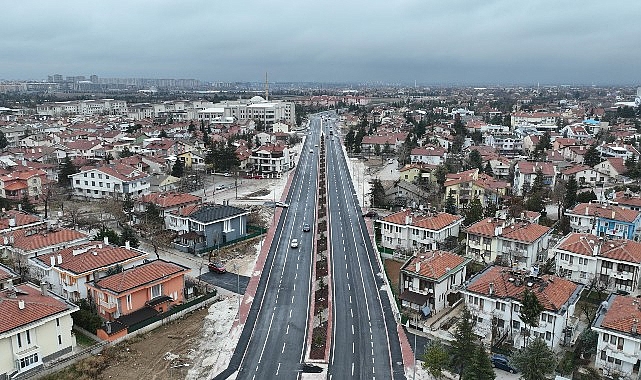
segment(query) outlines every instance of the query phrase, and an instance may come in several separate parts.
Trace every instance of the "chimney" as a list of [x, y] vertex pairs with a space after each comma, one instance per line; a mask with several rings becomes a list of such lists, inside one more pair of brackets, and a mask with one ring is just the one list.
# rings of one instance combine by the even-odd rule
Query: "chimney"
[[586, 206], [585, 211], [585, 215], [589, 215], [589, 208], [590, 207]]
[[53, 267], [55, 266], [56, 262], [56, 258], [55, 256], [51, 256], [50, 259], [50, 266]]
[[43, 281], [40, 284], [41, 293], [43, 296], [47, 296], [48, 295], [47, 288], [47, 283]]
[[411, 225], [412, 223], [412, 218], [411, 214], [407, 214], [409, 215], [406, 215], [405, 224], [407, 225]]
[[14, 218], [10, 218], [8, 221], [9, 227], [15, 227], [16, 225], [16, 219]]
[[109, 240], [108, 236], [104, 236], [103, 239], [104, 244], [107, 245], [109, 244]]
[[58, 265], [62, 264], [62, 255], [58, 254], [57, 257]]
[[494, 284], [495, 283], [491, 282], [489, 284], [489, 294], [491, 297], [494, 293]]
[[18, 203], [18, 211], [22, 211], [22, 207], [21, 203]]
[[20, 299], [19, 301], [18, 299], [18, 306], [20, 310], [23, 310], [25, 308], [25, 304], [24, 300]]
[[130, 248], [130, 243], [129, 241], [125, 241], [125, 249], [129, 250]]
[[421, 265], [420, 261], [417, 261], [415, 264], [415, 270], [418, 274], [419, 273], [421, 269]]
[[613, 209], [612, 211], [612, 214], [611, 219], [615, 219], [616, 213]]
[[107, 321], [106, 323], [105, 321], [105, 327], [107, 334], [111, 334], [112, 328], [111, 330], [112, 325], [111, 327], [111, 322]]

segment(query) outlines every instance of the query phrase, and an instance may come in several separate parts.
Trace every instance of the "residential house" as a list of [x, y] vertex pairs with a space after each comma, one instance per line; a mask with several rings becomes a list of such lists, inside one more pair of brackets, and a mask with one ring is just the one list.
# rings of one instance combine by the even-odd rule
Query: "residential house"
[[108, 275], [143, 263], [143, 259], [147, 259], [148, 253], [129, 247], [128, 241], [124, 247], [110, 245], [106, 237], [104, 241], [92, 241], [31, 258], [29, 264], [33, 274], [37, 275], [44, 282], [48, 284], [50, 290], [59, 295], [74, 302], [87, 297], [85, 283], [97, 280]]
[[574, 125], [570, 125], [566, 126], [559, 131], [565, 138], [577, 139], [575, 140], [582, 141], [587, 140], [593, 138], [593, 137], [586, 129], [582, 124], [578, 124]]
[[20, 278], [20, 274], [16, 273], [10, 268], [0, 263], [0, 291], [9, 288], [13, 287], [13, 281], [19, 282]]
[[426, 205], [429, 194], [420, 187], [413, 183], [401, 179], [398, 181], [394, 181], [394, 185], [385, 190], [385, 197], [389, 203], [397, 207], [419, 207], [419, 205]]
[[571, 233], [565, 237], [554, 247], [553, 252], [556, 259], [556, 273], [571, 280], [585, 284], [595, 281], [603, 287], [615, 291], [633, 292], [640, 287], [641, 263], [641, 243], [626, 239], [603, 239], [591, 234], [583, 233]]
[[387, 216], [376, 221], [380, 226], [381, 236], [381, 245], [386, 248], [392, 250], [396, 250], [401, 249], [409, 252], [420, 249], [425, 250], [432, 250], [441, 248], [445, 241], [449, 238], [458, 236], [463, 217], [446, 213], [425, 213], [417, 212], [407, 209]]
[[119, 198], [123, 199], [127, 196], [134, 198], [148, 193], [150, 188], [149, 175], [136, 168], [127, 165], [119, 164], [99, 166], [89, 166], [81, 168], [80, 172], [70, 175], [73, 192], [74, 196], [80, 196], [97, 199], [102, 198]]
[[606, 174], [597, 171], [589, 166], [581, 165], [577, 165], [561, 170], [561, 177], [564, 181], [568, 181], [570, 177], [573, 177], [576, 181], [579, 187], [588, 187], [593, 188], [597, 186], [601, 187], [608, 183], [613, 182], [613, 178]]
[[641, 226], [641, 212], [624, 208], [611, 204], [587, 203], [580, 203], [570, 210], [566, 210], [565, 214], [570, 219], [570, 226], [573, 232], [590, 233], [601, 237], [613, 239], [622, 238], [633, 240], [639, 237]]
[[[553, 275], [539, 275], [534, 271], [520, 271], [498, 266], [490, 266], [475, 275], [461, 292], [464, 296], [465, 304], [476, 318], [474, 330], [488, 344], [492, 341], [504, 339], [516, 348], [521, 348], [536, 337], [541, 337], [549, 347], [555, 349], [562, 343], [571, 344], [578, 319], [573, 317], [576, 304], [584, 286]], [[520, 318], [520, 312], [523, 305], [523, 297], [526, 290], [531, 291], [537, 298], [543, 309], [537, 326], [526, 325]]]
[[557, 128], [557, 124], [560, 119], [560, 113], [542, 112], [534, 112], [530, 113], [524, 112], [516, 112], [511, 115], [511, 123], [512, 127], [528, 127], [533, 126], [541, 130], [554, 130]]
[[282, 177], [284, 173], [294, 168], [295, 164], [295, 157], [296, 153], [285, 145], [281, 144], [266, 144], [253, 151], [249, 161], [253, 171], [264, 178], [278, 178]]
[[136, 202], [135, 209], [138, 213], [146, 212], [147, 204], [154, 204], [158, 209], [161, 217], [165, 220], [165, 224], [169, 224], [170, 212], [180, 210], [188, 206], [200, 204], [202, 201], [201, 197], [187, 193], [171, 192], [155, 192], [143, 196]]
[[623, 160], [633, 157], [635, 158], [635, 161], [639, 161], [641, 155], [637, 149], [633, 146], [628, 144], [622, 144], [616, 143], [608, 144], [604, 143], [604, 144], [597, 146], [597, 150], [600, 152], [602, 157], [615, 157], [625, 159]]
[[634, 194], [628, 190], [626, 191], [615, 192], [613, 199], [612, 198], [613, 203], [623, 208], [637, 211], [641, 211], [641, 196], [638, 194]]
[[[106, 340], [114, 340], [126, 334], [126, 328], [132, 324], [167, 311], [174, 305], [182, 303], [184, 298], [185, 276], [191, 269], [175, 263], [158, 259], [91, 282], [86, 283], [87, 291], [95, 302], [100, 316], [109, 321], [125, 328], [119, 331], [113, 331], [108, 327], [98, 330], [97, 335]], [[123, 331], [123, 334], [114, 334]], [[112, 326], [109, 322], [106, 326]]]
[[169, 212], [167, 228], [179, 232], [174, 244], [177, 249], [187, 252], [197, 253], [219, 247], [241, 238], [247, 235], [247, 217], [251, 213], [247, 210], [227, 205], [213, 204], [200, 204], [183, 207]]
[[63, 228], [59, 229], [48, 229], [45, 224], [30, 227], [11, 230], [2, 234], [2, 244], [0, 246], [5, 256], [10, 255], [16, 259], [25, 259], [53, 252], [88, 241], [90, 236], [75, 230]]
[[554, 165], [550, 163], [544, 162], [518, 161], [514, 169], [513, 193], [520, 196], [528, 192], [537, 177], [537, 172], [541, 172], [543, 176], [543, 184], [550, 188], [554, 188], [556, 180], [556, 169]]
[[497, 180], [485, 174], [479, 174], [479, 169], [473, 169], [458, 173], [448, 174], [444, 183], [445, 191], [445, 201], [451, 196], [454, 200], [457, 208], [467, 208], [473, 199], [479, 199], [483, 207], [487, 207], [490, 204], [497, 204], [501, 198], [506, 195], [509, 187], [508, 183], [503, 181]]
[[[408, 259], [400, 269], [399, 296], [402, 308], [407, 308], [417, 315], [419, 320], [438, 313], [447, 307], [451, 306], [459, 299], [458, 290], [466, 280], [466, 265], [470, 260], [451, 252], [436, 250], [421, 253]], [[424, 326], [415, 326], [422, 330]]]
[[444, 163], [447, 158], [447, 151], [442, 148], [429, 145], [428, 146], [415, 148], [411, 150], [410, 157], [411, 163], [423, 163], [433, 165], [439, 165]]
[[625, 166], [625, 159], [616, 157], [609, 157], [604, 161], [598, 164], [594, 167], [598, 172], [603, 173], [611, 177], [615, 178], [619, 176], [623, 176], [627, 172], [627, 168]]
[[593, 365], [609, 378], [623, 378], [638, 379], [641, 362], [639, 355], [641, 351], [641, 337], [639, 333], [639, 324], [641, 320], [641, 301], [636, 297], [612, 294], [600, 306], [591, 327], [594, 332], [598, 333], [595, 361]]
[[25, 283], [18, 285], [12, 286], [0, 291], [0, 313], [2, 320], [0, 327], [0, 379], [27, 378], [29, 374], [42, 368], [44, 364], [71, 352], [76, 345], [75, 337], [72, 333], [73, 321], [70, 314], [79, 310], [77, 306], [30, 283]]
[[31, 200], [38, 200], [42, 194], [42, 190], [43, 184], [47, 183], [46, 172], [39, 169], [25, 168], [25, 170], [17, 170], [5, 175], [0, 175], [0, 197], [6, 198], [16, 201], [20, 201], [25, 197]]
[[500, 262], [507, 266], [525, 269], [532, 267], [537, 263], [544, 262], [547, 258], [547, 251], [551, 229], [547, 227], [529, 221], [522, 218], [518, 220], [512, 219], [508, 220], [495, 218], [486, 218], [466, 228], [467, 237], [466, 246], [466, 256], [470, 257], [477, 261], [487, 263]]

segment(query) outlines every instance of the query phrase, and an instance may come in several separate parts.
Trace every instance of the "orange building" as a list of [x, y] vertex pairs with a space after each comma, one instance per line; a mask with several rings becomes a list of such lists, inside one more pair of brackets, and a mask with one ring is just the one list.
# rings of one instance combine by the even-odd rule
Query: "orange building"
[[184, 290], [184, 276], [190, 269], [181, 265], [159, 259], [145, 263], [141, 265], [107, 277], [86, 284], [89, 293], [92, 297], [96, 304], [100, 315], [109, 321], [113, 321], [121, 317], [137, 313], [147, 315], [161, 313], [168, 310], [172, 305], [182, 303]]

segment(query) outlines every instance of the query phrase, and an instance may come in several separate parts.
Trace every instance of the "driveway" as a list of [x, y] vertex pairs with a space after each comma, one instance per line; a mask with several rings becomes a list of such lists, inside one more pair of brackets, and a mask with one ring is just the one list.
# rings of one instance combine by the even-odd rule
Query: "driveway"
[[208, 283], [213, 285], [230, 291], [236, 293], [240, 294], [244, 294], [247, 287], [249, 281], [249, 277], [244, 276], [240, 276], [236, 274], [228, 272], [224, 273], [216, 273], [208, 271], [204, 273], [200, 276], [198, 278]]

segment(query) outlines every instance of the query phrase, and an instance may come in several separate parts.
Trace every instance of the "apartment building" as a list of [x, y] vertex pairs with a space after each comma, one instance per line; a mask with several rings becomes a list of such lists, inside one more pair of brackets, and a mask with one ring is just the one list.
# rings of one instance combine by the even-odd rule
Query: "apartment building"
[[[504, 339], [516, 348], [523, 348], [529, 340], [539, 336], [553, 349], [564, 343], [569, 344], [576, 333], [575, 328], [578, 321], [573, 315], [576, 304], [579, 299], [583, 286], [563, 278], [551, 275], [540, 276], [534, 271], [519, 271], [497, 266], [490, 266], [475, 275], [461, 292], [469, 309], [476, 318], [475, 333], [488, 343], [500, 339]], [[526, 326], [519, 316], [526, 289], [534, 294], [543, 307], [538, 326]], [[528, 338], [528, 329], [532, 330]]]
[[420, 213], [407, 209], [390, 215], [375, 222], [380, 226], [381, 236], [381, 245], [386, 248], [394, 250], [399, 249], [408, 251], [423, 250], [432, 250], [439, 249], [441, 244], [445, 242], [447, 238], [458, 236], [463, 217], [446, 213]]
[[580, 203], [570, 210], [566, 210], [566, 216], [569, 217], [571, 227], [573, 232], [588, 233], [605, 238], [612, 239], [620, 238], [633, 240], [638, 239], [641, 229], [641, 212], [639, 211], [628, 209], [612, 204], [588, 203]]
[[537, 173], [541, 173], [543, 177], [543, 184], [551, 189], [554, 188], [556, 181], [556, 168], [552, 163], [544, 162], [518, 161], [514, 168], [513, 194], [522, 195], [531, 189], [532, 185], [537, 177]]
[[83, 167], [79, 172], [70, 176], [73, 193], [76, 196], [99, 199], [100, 198], [123, 198], [128, 195], [134, 198], [141, 196], [148, 193], [150, 188], [149, 175], [136, 168], [127, 165], [119, 164], [105, 166]]
[[257, 149], [253, 150], [249, 159], [249, 164], [252, 168], [253, 171], [264, 178], [281, 178], [284, 173], [294, 168], [295, 164], [295, 152], [285, 145], [281, 144], [265, 144]]

